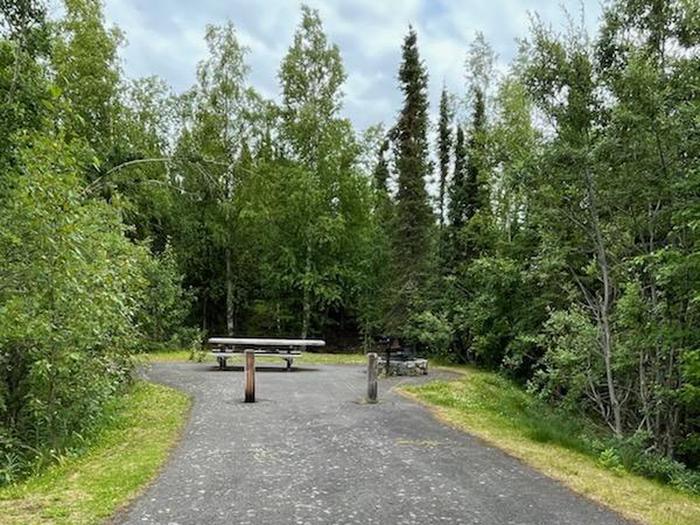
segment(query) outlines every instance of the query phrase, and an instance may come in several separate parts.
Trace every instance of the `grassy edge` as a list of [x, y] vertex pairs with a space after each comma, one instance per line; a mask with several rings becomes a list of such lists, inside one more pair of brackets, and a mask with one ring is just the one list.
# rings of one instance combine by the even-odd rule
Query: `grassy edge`
[[[436, 419], [456, 429], [470, 434], [499, 449], [508, 455], [532, 467], [551, 478], [560, 482], [578, 494], [621, 515], [628, 520], [651, 525], [697, 525], [700, 521], [700, 498], [680, 492], [668, 486], [627, 472], [616, 473], [602, 467], [590, 456], [550, 443], [536, 442], [522, 434], [504, 432], [498, 428], [489, 428], [489, 422], [477, 423], [457, 408], [440, 406], [422, 398], [420, 394], [420, 387], [409, 387], [419, 392], [410, 392], [404, 385], [393, 389], [399, 394], [427, 408]], [[453, 382], [459, 382], [468, 376], [468, 370], [454, 366], [434, 367], [459, 374], [463, 377]]]
[[182, 440], [186, 426], [190, 419], [194, 402], [193, 396], [175, 388], [142, 380], [143, 383], [167, 389], [171, 391], [185, 401], [185, 407], [181, 414], [181, 420], [174, 434], [171, 442], [167, 444], [164, 457], [155, 467], [149, 478], [118, 504], [109, 514], [103, 522], [104, 525], [108, 525], [117, 522], [119, 517], [128, 512], [140, 496], [144, 494], [158, 478], [172, 457]]
[[20, 483], [0, 489], [0, 514], [6, 524], [88, 524], [101, 523], [122, 512], [151, 484], [166, 463], [178, 443], [187, 422], [192, 403], [188, 395], [166, 386], [139, 381], [121, 399], [115, 416], [83, 454], [65, 459], [43, 472]]

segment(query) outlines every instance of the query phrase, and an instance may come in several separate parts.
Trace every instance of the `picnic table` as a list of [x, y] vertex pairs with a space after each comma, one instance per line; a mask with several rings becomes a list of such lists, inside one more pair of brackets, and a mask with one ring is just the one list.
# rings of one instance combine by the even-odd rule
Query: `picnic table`
[[291, 369], [294, 358], [300, 356], [304, 347], [325, 347], [325, 341], [314, 339], [267, 338], [266, 338], [211, 337], [207, 343], [212, 347], [211, 354], [216, 357], [220, 369], [225, 369], [228, 358], [244, 355], [245, 350], [253, 350], [255, 355], [272, 356], [279, 357], [286, 361], [286, 370]]

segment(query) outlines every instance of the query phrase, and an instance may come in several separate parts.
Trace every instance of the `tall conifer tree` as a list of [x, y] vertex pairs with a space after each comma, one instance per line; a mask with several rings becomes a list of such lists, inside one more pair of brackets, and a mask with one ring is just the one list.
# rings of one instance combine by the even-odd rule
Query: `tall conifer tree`
[[487, 202], [485, 177], [484, 170], [485, 150], [486, 146], [484, 138], [486, 125], [484, 95], [480, 88], [475, 88], [474, 108], [472, 128], [468, 148], [465, 185], [465, 194], [466, 202], [465, 217], [468, 222]]
[[460, 230], [467, 226], [479, 210], [485, 207], [488, 200], [484, 170], [485, 146], [485, 107], [483, 93], [478, 87], [474, 92], [474, 114], [468, 144], [466, 143], [463, 130], [458, 126], [455, 148], [455, 161], [452, 181], [449, 187], [450, 202], [448, 211], [449, 229], [450, 259], [454, 265], [473, 256], [475, 252], [474, 246], [467, 246], [464, 240], [465, 236], [460, 234]]
[[388, 194], [388, 181], [390, 176], [388, 160], [386, 158], [386, 153], [390, 146], [389, 140], [385, 140], [382, 144], [379, 149], [377, 162], [373, 172], [373, 183], [375, 190], [384, 194]]
[[398, 185], [393, 245], [397, 294], [390, 321], [391, 328], [401, 330], [405, 325], [409, 309], [419, 295], [428, 273], [431, 247], [430, 232], [434, 220], [426, 186], [426, 177], [431, 173], [432, 167], [429, 157], [428, 126], [427, 72], [419, 56], [416, 31], [410, 27], [402, 47], [402, 62], [399, 72], [399, 81], [404, 100], [397, 124], [393, 130], [394, 153]]
[[446, 270], [450, 273], [454, 271], [460, 251], [458, 244], [459, 240], [459, 232], [465, 222], [467, 203], [465, 176], [466, 157], [467, 153], [463, 128], [458, 124], [456, 131], [456, 138], [454, 152], [454, 163], [452, 177], [448, 188], [449, 200], [447, 214], [448, 223], [445, 238], [444, 260], [447, 267]]
[[438, 204], [439, 212], [439, 219], [441, 228], [445, 221], [445, 197], [449, 173], [450, 153], [452, 142], [450, 123], [451, 123], [451, 115], [448, 92], [443, 86], [440, 102], [439, 113], [438, 146], [439, 174], [439, 200]]
[[467, 200], [465, 184], [465, 180], [466, 150], [464, 134], [461, 126], [457, 126], [455, 149], [455, 156], [452, 180], [449, 189], [449, 193], [450, 199], [448, 209], [448, 214], [449, 224], [451, 229], [459, 229], [464, 225], [466, 214]]

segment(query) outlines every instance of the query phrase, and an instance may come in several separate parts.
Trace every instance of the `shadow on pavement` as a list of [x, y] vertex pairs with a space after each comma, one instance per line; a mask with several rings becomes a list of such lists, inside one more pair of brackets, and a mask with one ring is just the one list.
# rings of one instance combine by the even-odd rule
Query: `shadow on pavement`
[[[284, 365], [280, 366], [255, 366], [256, 372], [292, 373], [303, 372], [316, 372], [320, 370], [317, 368], [295, 366], [288, 370]], [[219, 372], [244, 372], [245, 370], [244, 365], [227, 365], [225, 369], [220, 369], [218, 365], [198, 369], [201, 371], [205, 371], [210, 372], [214, 371]]]

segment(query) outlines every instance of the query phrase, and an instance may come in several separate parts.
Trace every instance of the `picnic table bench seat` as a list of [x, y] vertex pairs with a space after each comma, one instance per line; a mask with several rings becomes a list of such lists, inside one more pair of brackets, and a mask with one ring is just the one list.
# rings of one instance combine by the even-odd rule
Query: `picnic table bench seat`
[[324, 346], [325, 342], [321, 340], [303, 339], [252, 338], [218, 337], [214, 337], [207, 340], [211, 348], [211, 353], [217, 360], [220, 369], [225, 369], [228, 358], [243, 355], [246, 350], [253, 350], [256, 355], [279, 357], [286, 361], [286, 370], [291, 369], [294, 358], [302, 354], [302, 348], [311, 346], [316, 347]]

